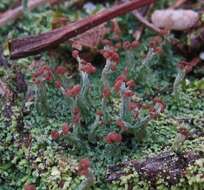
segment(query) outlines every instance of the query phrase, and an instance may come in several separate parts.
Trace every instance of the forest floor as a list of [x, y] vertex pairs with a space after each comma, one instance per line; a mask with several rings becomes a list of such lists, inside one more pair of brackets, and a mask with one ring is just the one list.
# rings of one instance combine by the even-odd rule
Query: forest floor
[[[128, 67], [127, 77], [135, 82], [134, 94], [129, 100], [141, 105], [140, 119], [133, 120], [128, 113], [121, 125], [114, 121], [122, 118], [121, 109], [124, 98], [113, 90], [104, 107], [101, 89], [104, 83], [101, 79], [101, 74], [107, 60], [102, 56], [103, 45], [82, 48], [79, 55], [87, 61], [92, 63], [96, 69], [95, 73], [89, 75], [90, 85], [87, 96], [83, 99], [64, 96], [63, 90], [84, 81], [80, 78], [76, 60], [72, 56], [72, 47], [76, 48], [78, 44], [72, 42], [81, 41], [87, 44], [96, 43], [92, 40], [100, 37], [96, 31], [89, 34], [88, 40], [83, 37], [66, 42], [55, 48], [33, 56], [14, 60], [10, 59], [8, 45], [10, 40], [24, 36], [35, 35], [52, 30], [54, 26], [76, 21], [107, 7], [111, 7], [116, 1], [77, 1], [71, 5], [66, 0], [55, 4], [51, 1], [29, 12], [25, 12], [24, 16], [0, 28], [0, 122], [0, 190], [36, 190], [67, 190], [86, 189], [103, 190], [126, 189], [124, 190], [161, 189], [202, 190], [204, 186], [204, 76], [203, 60], [181, 79], [177, 65], [183, 60], [188, 61], [199, 57], [200, 52], [187, 57], [176, 50], [171, 43], [172, 39], [176, 38], [183, 42], [187, 39], [187, 32], [172, 32], [159, 38], [159, 42], [155, 40], [158, 35], [153, 31], [145, 27], [141, 31], [141, 25], [131, 13], [118, 17], [107, 25], [104, 39], [108, 39], [114, 44], [135, 40], [135, 32], [140, 32], [139, 46], [132, 49], [120, 48], [116, 50], [120, 58], [117, 68], [108, 78], [110, 86], [114, 86], [115, 79], [126, 72], [124, 68]], [[149, 117], [149, 108], [157, 96], [166, 107], [157, 117], [150, 117], [147, 123], [142, 123], [142, 119]], [[3, 12], [9, 9], [19, 6], [19, 1], [11, 0], [0, 0], [0, 20]], [[45, 74], [53, 78], [40, 84], [35, 81], [33, 76], [41, 68], [46, 68]], [[170, 0], [158, 0], [150, 10], [150, 14], [157, 9], [166, 9], [176, 1]], [[89, 160], [90, 164], [87, 175], [80, 175], [80, 164], [83, 159]], [[114, 130], [121, 139], [110, 140], [109, 136]], [[153, 47], [149, 46], [150, 42], [156, 43], [157, 52], [150, 55]], [[72, 111], [76, 103], [80, 109], [80, 115]], [[60, 81], [65, 88], [56, 88], [56, 81]], [[59, 65], [66, 71], [56, 73], [56, 69]], [[197, 3], [193, 8], [202, 9], [203, 4]], [[175, 81], [176, 77], [180, 79], [175, 93]], [[69, 127], [67, 132], [61, 130], [66, 123]], [[94, 114], [99, 110], [103, 112], [104, 118], [98, 114]], [[66, 134], [61, 137], [55, 137], [55, 133]], [[76, 125], [73, 121], [73, 117], [80, 120]], [[129, 122], [132, 126], [126, 125], [125, 121]], [[124, 126], [131, 129], [124, 130]], [[105, 121], [105, 115], [109, 118]], [[119, 38], [114, 36], [119, 34]], [[40, 80], [45, 76], [40, 76]]]

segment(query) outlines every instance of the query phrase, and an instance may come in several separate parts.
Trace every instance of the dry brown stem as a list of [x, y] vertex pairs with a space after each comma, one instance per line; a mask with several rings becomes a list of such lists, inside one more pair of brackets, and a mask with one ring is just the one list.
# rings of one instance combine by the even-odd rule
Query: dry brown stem
[[[145, 26], [157, 33], [162, 34], [162, 30], [157, 27], [151, 23], [146, 19], [144, 15], [141, 14], [139, 10], [135, 10], [133, 11], [132, 12], [132, 13], [140, 23], [141, 23]], [[122, 2], [127, 2], [130, 0], [122, 0]]]
[[142, 16], [138, 10], [136, 10], [132, 12], [133, 14], [137, 19], [139, 21], [147, 27], [157, 33], [162, 34], [162, 30], [157, 27], [151, 23], [144, 17]]
[[121, 4], [122, 5], [117, 5], [111, 8], [98, 13], [98, 14], [94, 15], [78, 21], [72, 24], [70, 24], [62, 28], [57, 29], [52, 31], [41, 34], [37, 36], [25, 37], [26, 38], [12, 40], [9, 45], [10, 46], [11, 58], [15, 59], [32, 55], [39, 53], [57, 45], [79, 34], [81, 34], [88, 30], [97, 26], [114, 18], [115, 17], [120, 16], [135, 9], [139, 8], [143, 6], [148, 5], [154, 2], [154, 0], [133, 0], [133, 1]]
[[178, 8], [184, 4], [187, 0], [176, 0], [176, 2], [169, 8], [174, 9]]
[[[0, 15], [0, 27], [2, 27], [11, 22], [14, 21], [20, 17], [23, 16], [23, 7], [22, 5], [18, 7], [7, 11], [4, 13]], [[30, 10], [32, 10], [48, 2], [48, 0], [30, 0], [28, 4], [29, 11]]]

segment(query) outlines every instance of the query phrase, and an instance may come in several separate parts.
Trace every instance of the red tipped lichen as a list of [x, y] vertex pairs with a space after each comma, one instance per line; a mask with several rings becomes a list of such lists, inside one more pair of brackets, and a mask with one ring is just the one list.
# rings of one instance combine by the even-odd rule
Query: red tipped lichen
[[63, 126], [62, 130], [63, 134], [64, 135], [65, 135], [69, 134], [70, 130], [70, 128], [68, 124], [66, 123], [64, 123]]
[[158, 114], [157, 110], [153, 107], [152, 106], [149, 110], [149, 114], [151, 119], [153, 119], [157, 118]]
[[156, 104], [159, 105], [160, 109], [160, 113], [164, 112], [165, 108], [166, 107], [164, 103], [161, 99], [157, 98], [153, 98], [155, 99], [153, 101], [156, 106]]
[[73, 50], [72, 53], [72, 57], [76, 59], [79, 55], [79, 51], [77, 50]]
[[78, 169], [79, 175], [86, 176], [87, 176], [89, 172], [90, 162], [88, 159], [81, 159], [79, 164]]
[[105, 138], [106, 142], [109, 144], [116, 143], [120, 143], [122, 140], [122, 136], [119, 134], [115, 132], [112, 132], [108, 134]]
[[75, 124], [80, 123], [81, 115], [80, 110], [77, 106], [75, 109], [74, 107], [73, 114], [73, 119], [72, 117], [73, 123], [77, 123]]
[[51, 136], [52, 140], [56, 140], [60, 137], [60, 133], [58, 131], [54, 130], [55, 131], [51, 131]]
[[25, 184], [24, 186], [24, 190], [36, 190], [36, 186], [33, 184]]
[[32, 79], [35, 84], [40, 84], [45, 81], [51, 81], [52, 79], [52, 71], [50, 67], [46, 65], [43, 66], [39, 68], [38, 69], [34, 74], [33, 72]]
[[91, 74], [96, 72], [96, 68], [90, 63], [88, 63], [86, 64], [81, 67], [81, 71], [88, 73], [86, 74]]
[[102, 93], [102, 97], [105, 98], [109, 97], [111, 94], [110, 88], [107, 86], [106, 85], [103, 89]]
[[117, 77], [115, 81], [114, 88], [115, 91], [118, 92], [119, 92], [120, 88], [122, 84], [122, 83], [126, 81], [126, 77], [123, 75], [121, 75]]
[[124, 96], [127, 97], [132, 97], [134, 94], [135, 93], [130, 90], [126, 90], [124, 93]]
[[79, 95], [81, 88], [81, 86], [80, 85], [77, 85], [73, 86], [73, 87], [66, 90], [65, 95], [72, 97], [74, 97], [78, 95]]
[[131, 111], [135, 110], [139, 110], [142, 106], [140, 103], [130, 102], [128, 105], [129, 110]]
[[58, 90], [59, 89], [62, 87], [62, 84], [60, 80], [56, 80], [58, 81], [55, 81], [55, 86]]
[[200, 61], [200, 59], [196, 58], [195, 58], [189, 62], [185, 61], [181, 61], [177, 66], [186, 73], [188, 73], [192, 71], [193, 67], [195, 67]]
[[127, 130], [126, 125], [125, 127], [125, 122], [123, 120], [119, 119], [116, 121], [116, 126], [121, 129], [123, 130]]
[[119, 62], [119, 57], [118, 53], [113, 50], [104, 50], [103, 49], [102, 54], [105, 58], [110, 60], [118, 64]]
[[135, 87], [135, 83], [134, 80], [130, 80], [126, 82], [126, 85], [131, 89], [133, 89]]
[[188, 129], [184, 127], [182, 127], [178, 129], [178, 133], [179, 133], [185, 137], [186, 140], [190, 135], [190, 133]]
[[55, 71], [56, 74], [60, 75], [64, 75], [67, 71], [67, 69], [63, 66], [58, 66]]

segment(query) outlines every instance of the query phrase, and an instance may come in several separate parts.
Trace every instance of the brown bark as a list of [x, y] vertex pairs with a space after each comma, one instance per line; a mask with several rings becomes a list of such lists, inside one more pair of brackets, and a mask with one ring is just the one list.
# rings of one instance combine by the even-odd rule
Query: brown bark
[[72, 24], [70, 24], [62, 28], [58, 29], [45, 33], [41, 34], [37, 36], [26, 37], [21, 39], [17, 39], [13, 40], [9, 43], [11, 55], [11, 58], [14, 59], [20, 58], [39, 53], [57, 45], [69, 39], [70, 38], [82, 33], [109, 20], [110, 20], [115, 17], [120, 16], [135, 9], [139, 8], [143, 6], [148, 5], [154, 2], [154, 0], [133, 0], [133, 1], [121, 4], [122, 5], [117, 5], [107, 10], [100, 12], [97, 14], [78, 21]]
[[[157, 183], [157, 181], [159, 178], [164, 180], [169, 186], [178, 184], [180, 179], [180, 178], [185, 177], [185, 172], [184, 172], [189, 165], [191, 165], [197, 160], [203, 156], [201, 154], [190, 151], [183, 153], [177, 154], [173, 152], [164, 152], [158, 155], [153, 156], [141, 161], [133, 160], [117, 164], [117, 165], [110, 166], [107, 173], [107, 181], [110, 182], [117, 181], [121, 179], [121, 177], [126, 176], [133, 173], [135, 171], [138, 173], [141, 180], [147, 180], [152, 188], [152, 189], [156, 189]], [[127, 169], [126, 171], [124, 170]]]

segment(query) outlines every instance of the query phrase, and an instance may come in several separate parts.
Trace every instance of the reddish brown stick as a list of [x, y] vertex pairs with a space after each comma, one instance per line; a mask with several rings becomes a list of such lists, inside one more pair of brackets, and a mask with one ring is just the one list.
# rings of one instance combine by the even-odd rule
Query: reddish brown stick
[[136, 10], [132, 12], [135, 17], [143, 24], [147, 27], [159, 34], [163, 33], [162, 32], [162, 30], [161, 30], [151, 23], [144, 17], [141, 15], [139, 11]]
[[178, 0], [171, 6], [169, 7], [172, 9], [176, 9], [183, 5], [187, 0]]
[[11, 58], [14, 59], [20, 58], [36, 54], [46, 50], [59, 44], [65, 41], [70, 38], [82, 33], [111, 19], [118, 16], [122, 15], [135, 9], [139, 8], [143, 6], [148, 5], [154, 2], [154, 0], [132, 0], [132, 1], [118, 5], [115, 6], [107, 10], [101, 12], [96, 15], [85, 18], [74, 23], [66, 26], [62, 28], [58, 29], [32, 37], [27, 37], [20, 39], [15, 39], [9, 43], [11, 55]]
[[[138, 10], [134, 10], [133, 12], [132, 10], [132, 14], [137, 18], [137, 20], [150, 29], [154, 31], [159, 34], [163, 33], [162, 32], [162, 30], [161, 30], [147, 20]], [[129, 0], [122, 0], [122, 2], [127, 2], [131, 0]]]
[[[23, 7], [22, 5], [14, 9], [9, 10], [4, 13], [0, 16], [0, 27], [2, 27], [8, 23], [11, 23], [9, 22], [14, 21], [23, 15]], [[28, 4], [29, 11], [30, 10], [32, 10], [48, 2], [48, 0], [30, 0]]]

